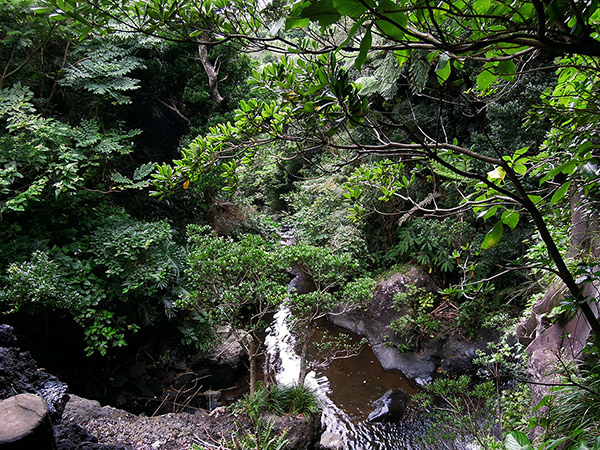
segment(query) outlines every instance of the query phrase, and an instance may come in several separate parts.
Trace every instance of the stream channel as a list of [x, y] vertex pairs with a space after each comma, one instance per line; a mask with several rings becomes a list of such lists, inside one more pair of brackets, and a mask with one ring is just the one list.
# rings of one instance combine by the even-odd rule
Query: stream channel
[[[418, 418], [413, 418], [396, 423], [371, 423], [366, 419], [373, 410], [373, 402], [384, 395], [388, 389], [399, 389], [409, 394], [414, 394], [418, 389], [398, 370], [385, 371], [368, 345], [364, 345], [359, 355], [350, 358], [334, 360], [326, 369], [308, 372], [305, 384], [316, 392], [323, 410], [322, 419], [322, 431], [340, 437], [346, 450], [383, 450], [420, 449], [431, 448], [424, 442], [428, 427], [425, 420]], [[283, 305], [276, 314], [265, 338], [265, 343], [271, 367], [275, 369], [276, 380], [279, 384], [290, 386], [297, 384], [300, 371], [300, 358], [296, 351], [296, 340], [290, 330], [289, 319], [291, 311]], [[326, 320], [322, 320], [313, 339], [319, 339], [323, 332], [331, 334], [343, 332], [350, 335], [354, 334], [334, 326]], [[295, 245], [295, 239], [290, 231], [282, 233], [283, 245]], [[291, 281], [288, 289], [292, 289], [295, 280]], [[355, 335], [351, 337], [358, 341], [359, 337]]]
[[[423, 420], [414, 418], [397, 423], [372, 423], [366, 420], [373, 407], [372, 403], [383, 395], [389, 389], [399, 389], [411, 394], [417, 391], [399, 370], [387, 371], [383, 369], [369, 346], [365, 345], [359, 355], [350, 358], [335, 360], [325, 370], [309, 372], [305, 384], [316, 392], [323, 408], [322, 421], [323, 433], [330, 433], [341, 437], [346, 449], [359, 450], [376, 450], [420, 449], [429, 448], [424, 442], [427, 426]], [[300, 369], [300, 359], [295, 350], [295, 339], [288, 326], [289, 309], [281, 308], [276, 314], [265, 341], [272, 365], [276, 371], [276, 379], [279, 384], [290, 386], [297, 384]], [[319, 325], [319, 332], [327, 331], [330, 335], [341, 331], [324, 320]], [[315, 337], [320, 338], [318, 332]]]

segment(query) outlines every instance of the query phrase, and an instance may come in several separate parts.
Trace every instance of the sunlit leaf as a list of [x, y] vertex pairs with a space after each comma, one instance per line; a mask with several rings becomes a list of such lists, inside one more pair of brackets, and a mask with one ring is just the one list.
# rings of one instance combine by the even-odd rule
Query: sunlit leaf
[[497, 222], [491, 231], [487, 233], [485, 237], [482, 244], [482, 249], [487, 250], [495, 245], [501, 240], [503, 232], [503, 226], [502, 222]]
[[476, 81], [478, 89], [483, 92], [487, 91], [496, 80], [496, 76], [492, 72], [488, 70], [483, 70], [477, 77]]

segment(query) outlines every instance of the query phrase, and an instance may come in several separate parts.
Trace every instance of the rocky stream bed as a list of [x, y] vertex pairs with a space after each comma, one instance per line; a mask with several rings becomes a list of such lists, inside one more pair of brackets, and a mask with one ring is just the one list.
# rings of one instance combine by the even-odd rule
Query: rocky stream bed
[[[54, 425], [59, 450], [82, 449], [188, 450], [196, 443], [208, 448], [224, 448], [227, 441], [251, 428], [250, 419], [221, 406], [229, 404], [243, 392], [236, 385], [247, 385], [243, 377], [245, 356], [241, 346], [223, 329], [221, 345], [209, 353], [184, 354], [176, 350], [161, 358], [164, 348], [146, 343], [131, 358], [118, 360], [115, 367], [76, 368], [76, 372], [66, 371], [69, 386], [41, 368], [28, 352], [21, 350], [11, 327], [3, 324], [0, 328], [0, 400], [24, 392], [34, 393], [46, 399]], [[303, 417], [272, 417], [275, 430], [286, 430], [289, 450], [318, 448], [320, 436], [322, 448], [396, 448], [399, 441], [405, 448], [421, 448], [410, 443], [419, 427], [391, 424], [374, 427], [365, 421], [370, 412], [379, 408], [379, 398], [389, 389], [400, 389], [409, 395], [400, 395], [404, 411], [415, 382], [424, 383], [440, 371], [447, 373], [464, 373], [472, 370], [471, 361], [478, 349], [483, 349], [493, 336], [483, 335], [467, 341], [452, 333], [443, 334], [425, 343], [421, 352], [408, 354], [398, 351], [395, 336], [388, 331], [390, 323], [403, 312], [392, 309], [393, 297], [411, 284], [434, 289], [427, 274], [415, 268], [402, 273], [393, 274], [380, 281], [369, 310], [337, 316], [334, 323], [368, 338], [371, 347], [354, 364], [333, 366], [320, 374], [316, 384], [323, 404], [323, 423], [312, 423]], [[290, 285], [297, 289], [306, 289], [306, 281], [297, 276]], [[376, 439], [383, 447], [373, 446]]]
[[[217, 407], [210, 412], [199, 408], [194, 408], [193, 412], [168, 413], [151, 417], [135, 414], [109, 406], [101, 406], [99, 402], [68, 393], [69, 387], [56, 377], [39, 367], [28, 351], [21, 349], [11, 326], [0, 325], [0, 400], [24, 393], [34, 393], [46, 401], [56, 440], [57, 450], [186, 450], [197, 444], [211, 449], [225, 448], [228, 441], [251, 428], [250, 420], [244, 415], [223, 407]], [[286, 430], [289, 450], [306, 450], [315, 446], [319, 436], [319, 424], [302, 416], [270, 416], [275, 431], [280, 432]]]

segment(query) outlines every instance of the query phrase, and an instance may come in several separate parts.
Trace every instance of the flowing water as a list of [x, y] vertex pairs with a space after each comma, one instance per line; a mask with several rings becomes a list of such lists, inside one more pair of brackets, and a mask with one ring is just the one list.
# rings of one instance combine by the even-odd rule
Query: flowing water
[[[367, 450], [423, 449], [428, 447], [423, 443], [426, 426], [422, 420], [416, 419], [395, 424], [370, 423], [366, 419], [372, 409], [372, 402], [379, 398], [390, 388], [400, 389], [410, 394], [417, 390], [399, 371], [384, 371], [369, 347], [365, 346], [359, 355], [351, 358], [336, 360], [324, 370], [309, 372], [305, 384], [315, 391], [320, 399], [323, 409], [322, 423], [324, 431], [341, 436], [346, 449]], [[287, 320], [290, 314], [289, 309], [283, 307], [276, 314], [266, 338], [266, 346], [276, 373], [277, 382], [286, 385], [293, 385], [297, 382], [300, 369], [300, 359], [295, 349], [295, 340], [290, 330]], [[326, 330], [330, 334], [340, 331], [324, 320], [318, 324], [320, 333]], [[319, 339], [318, 332], [315, 338]]]

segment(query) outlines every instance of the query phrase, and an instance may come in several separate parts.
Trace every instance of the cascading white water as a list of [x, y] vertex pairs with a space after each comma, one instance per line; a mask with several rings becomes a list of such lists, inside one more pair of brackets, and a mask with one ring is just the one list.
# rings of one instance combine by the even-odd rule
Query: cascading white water
[[[375, 450], [424, 449], [428, 447], [421, 443], [424, 430], [423, 422], [411, 423], [408, 427], [403, 424], [384, 424], [367, 422], [364, 414], [359, 418], [349, 413], [344, 407], [340, 407], [332, 398], [339, 398], [339, 394], [358, 397], [366, 403], [374, 401], [390, 388], [398, 388], [404, 378], [400, 373], [385, 377], [379, 375], [384, 371], [372, 353], [369, 358], [358, 361], [359, 370], [352, 368], [349, 373], [340, 367], [344, 376], [327, 376], [326, 371], [317, 375], [314, 370], [307, 374], [305, 385], [313, 390], [319, 398], [322, 409], [322, 428], [324, 432], [339, 436], [344, 444], [344, 448], [350, 450]], [[275, 371], [275, 377], [278, 384], [289, 386], [297, 384], [300, 372], [300, 357], [296, 351], [296, 340], [290, 329], [289, 319], [291, 314], [289, 308], [284, 305], [279, 308], [267, 333], [265, 344], [271, 366]], [[295, 245], [295, 237], [292, 230], [286, 230], [281, 235], [283, 245]], [[289, 289], [295, 288], [298, 277], [290, 282]], [[325, 328], [330, 327], [334, 333], [333, 326], [326, 323]], [[385, 382], [379, 382], [380, 378], [387, 378]]]
[[[344, 443], [344, 447], [349, 450], [374, 450], [421, 449], [428, 448], [425, 444], [420, 443], [424, 427], [422, 422], [412, 423], [409, 428], [403, 424], [381, 424], [370, 423], [363, 419], [358, 420], [334, 402], [332, 396], [336, 388], [325, 374], [316, 375], [315, 371], [310, 371], [306, 378], [305, 384], [317, 393], [323, 410], [322, 419], [322, 427], [324, 432], [339, 435]], [[291, 386], [297, 383], [300, 371], [300, 358], [296, 351], [296, 341], [290, 330], [288, 319], [290, 315], [289, 309], [283, 305], [275, 315], [271, 326], [266, 337], [265, 342], [271, 365], [275, 370], [276, 382], [283, 385]], [[371, 387], [364, 381], [370, 377], [365, 373], [361, 373], [358, 380], [352, 380], [352, 373], [343, 383], [356, 383], [356, 387], [351, 387], [351, 391], [367, 390]], [[365, 370], [382, 370], [378, 364], [371, 360], [371, 364], [367, 364]], [[375, 391], [373, 400], [380, 396]]]

